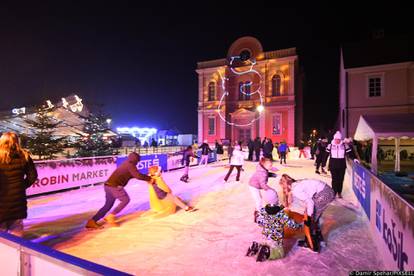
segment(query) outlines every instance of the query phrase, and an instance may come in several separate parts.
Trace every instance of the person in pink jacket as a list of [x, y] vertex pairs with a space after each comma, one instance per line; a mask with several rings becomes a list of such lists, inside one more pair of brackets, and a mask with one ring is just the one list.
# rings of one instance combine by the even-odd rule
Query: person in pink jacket
[[275, 173], [270, 172], [270, 170], [274, 170], [273, 163], [271, 159], [262, 157], [257, 166], [256, 171], [252, 176], [249, 181], [249, 189], [255, 203], [254, 219], [255, 223], [258, 213], [265, 204], [263, 204], [262, 192], [270, 193], [274, 193], [277, 200], [276, 205], [279, 202], [277, 192], [272, 188], [268, 184], [268, 177], [276, 177]]

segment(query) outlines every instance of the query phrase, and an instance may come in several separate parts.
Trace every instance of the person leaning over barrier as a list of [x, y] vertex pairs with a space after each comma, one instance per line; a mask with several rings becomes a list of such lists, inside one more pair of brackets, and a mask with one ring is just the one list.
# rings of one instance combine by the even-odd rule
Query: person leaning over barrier
[[7, 132], [0, 137], [0, 231], [6, 231], [18, 236], [22, 236], [24, 227], [23, 225], [23, 221], [27, 216], [27, 204], [26, 189], [30, 187], [37, 179], [37, 172], [34, 164], [28, 152], [22, 149], [19, 144], [18, 137], [15, 133]]
[[113, 206], [117, 198], [120, 202], [118, 205], [109, 215], [105, 217], [105, 221], [116, 226], [116, 215], [124, 209], [130, 200], [128, 193], [126, 192], [124, 188], [132, 178], [145, 181], [152, 185], [156, 181], [149, 176], [139, 173], [136, 166], [140, 160], [140, 155], [134, 152], [129, 154], [127, 160], [122, 163], [111, 175], [104, 185], [106, 200], [104, 206], [89, 220], [87, 222], [85, 227], [88, 229], [95, 229], [103, 227], [97, 222], [101, 219], [108, 213]]

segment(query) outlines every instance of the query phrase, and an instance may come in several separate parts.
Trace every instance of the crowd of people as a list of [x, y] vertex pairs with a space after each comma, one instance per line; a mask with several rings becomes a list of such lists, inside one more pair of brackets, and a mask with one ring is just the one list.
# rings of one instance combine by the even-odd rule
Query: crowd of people
[[[336, 197], [341, 198], [347, 157], [358, 163], [349, 140], [342, 139], [341, 133], [336, 131], [330, 144], [324, 136], [316, 142], [314, 153], [316, 157], [315, 164], [317, 174], [330, 172], [332, 178], [331, 187], [323, 181], [315, 179], [303, 179], [297, 180], [286, 174], [281, 175], [279, 183], [284, 198], [280, 201], [277, 191], [268, 184], [269, 178], [276, 178], [278, 169], [273, 166], [273, 152], [276, 148], [280, 164], [285, 163], [289, 148], [285, 141], [275, 145], [270, 138], [250, 140], [247, 144], [248, 156], [247, 161], [253, 161], [254, 156], [257, 163], [256, 169], [248, 181], [248, 187], [255, 206], [253, 213], [254, 222], [258, 224], [261, 231], [260, 241], [254, 241], [248, 249], [246, 256], [257, 256], [257, 261], [284, 258], [283, 240], [286, 227], [296, 229], [303, 228], [305, 239], [298, 242], [298, 245], [309, 249], [313, 252], [318, 252], [324, 239], [321, 232], [320, 219], [323, 212]], [[194, 208], [175, 195], [164, 180], [159, 166], [150, 167], [148, 175], [140, 173], [137, 168], [141, 156], [134, 152], [113, 172], [103, 186], [105, 197], [105, 203], [85, 225], [87, 229], [102, 229], [101, 219], [110, 225], [117, 225], [117, 215], [131, 202], [125, 187], [132, 178], [148, 183], [150, 209], [157, 213], [170, 214], [175, 212], [177, 206], [188, 212], [194, 211]], [[37, 172], [29, 153], [20, 147], [18, 136], [11, 132], [3, 134], [0, 139], [0, 230], [21, 236], [23, 232], [23, 221], [27, 216], [27, 200], [25, 191], [37, 180]], [[189, 146], [182, 152], [183, 175], [180, 180], [186, 183], [189, 179], [189, 170], [192, 159], [198, 158], [201, 166], [207, 166], [209, 155], [213, 151], [206, 140], [197, 148], [202, 153], [198, 157], [193, 146]], [[226, 183], [235, 168], [237, 172], [236, 181], [239, 182], [245, 160], [241, 142], [232, 143], [228, 144], [229, 168], [224, 178]], [[304, 202], [305, 208], [304, 214], [295, 214], [290, 208], [296, 201]], [[223, 143], [216, 141], [215, 150], [220, 157], [224, 153]], [[299, 145], [299, 159], [304, 153], [304, 146]], [[119, 204], [113, 208], [117, 199]], [[324, 168], [329, 161], [328, 169]]]

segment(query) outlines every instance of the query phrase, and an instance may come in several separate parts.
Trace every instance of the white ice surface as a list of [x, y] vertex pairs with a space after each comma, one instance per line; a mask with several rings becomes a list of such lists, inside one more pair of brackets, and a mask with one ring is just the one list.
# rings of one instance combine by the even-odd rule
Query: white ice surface
[[[245, 257], [245, 252], [253, 240], [257, 240], [257, 226], [252, 222], [253, 216], [254, 204], [247, 187], [247, 181], [255, 169], [256, 163], [246, 162], [240, 184], [234, 181], [235, 171], [229, 183], [223, 184], [223, 178], [228, 169], [219, 164], [211, 164], [206, 167], [191, 167], [190, 172], [190, 183], [179, 182], [182, 170], [164, 173], [165, 180], [175, 193], [200, 210], [189, 214], [181, 210], [175, 214], [162, 218], [152, 217], [148, 211], [148, 190], [145, 182], [131, 181], [126, 188], [132, 200], [120, 215], [121, 227], [106, 227], [102, 230], [88, 231], [83, 230], [85, 222], [104, 204], [104, 194], [102, 185], [29, 199], [29, 217], [25, 222], [26, 238], [42, 240], [44, 244], [66, 253], [137, 275], [314, 275], [346, 275], [353, 270], [382, 270], [384, 267], [370, 234], [367, 220], [353, 195], [348, 178], [346, 178], [344, 190], [344, 200], [337, 200], [329, 206], [323, 216], [323, 231], [328, 246], [319, 254], [311, 253], [305, 249], [294, 246], [296, 240], [291, 238], [285, 241], [287, 256], [281, 260], [257, 263], [253, 257]], [[330, 178], [314, 174], [313, 160], [291, 160], [287, 166], [276, 165], [280, 170], [277, 174], [287, 173], [297, 179], [308, 177], [319, 178], [330, 183]], [[270, 180], [270, 184], [279, 191], [278, 178]]]

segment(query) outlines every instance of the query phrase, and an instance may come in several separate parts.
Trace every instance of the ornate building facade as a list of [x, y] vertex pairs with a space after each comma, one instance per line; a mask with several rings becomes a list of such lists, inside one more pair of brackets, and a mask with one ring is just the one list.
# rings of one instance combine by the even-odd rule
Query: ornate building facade
[[290, 145], [294, 145], [302, 135], [302, 74], [299, 69], [298, 57], [295, 48], [264, 52], [261, 43], [253, 37], [242, 37], [234, 42], [228, 50], [227, 58], [202, 62], [198, 62], [197, 70], [199, 82], [198, 120], [198, 142], [205, 140], [212, 144], [216, 140], [224, 140], [241, 141], [245, 144], [250, 139], [269, 137], [274, 142], [286, 141]]

